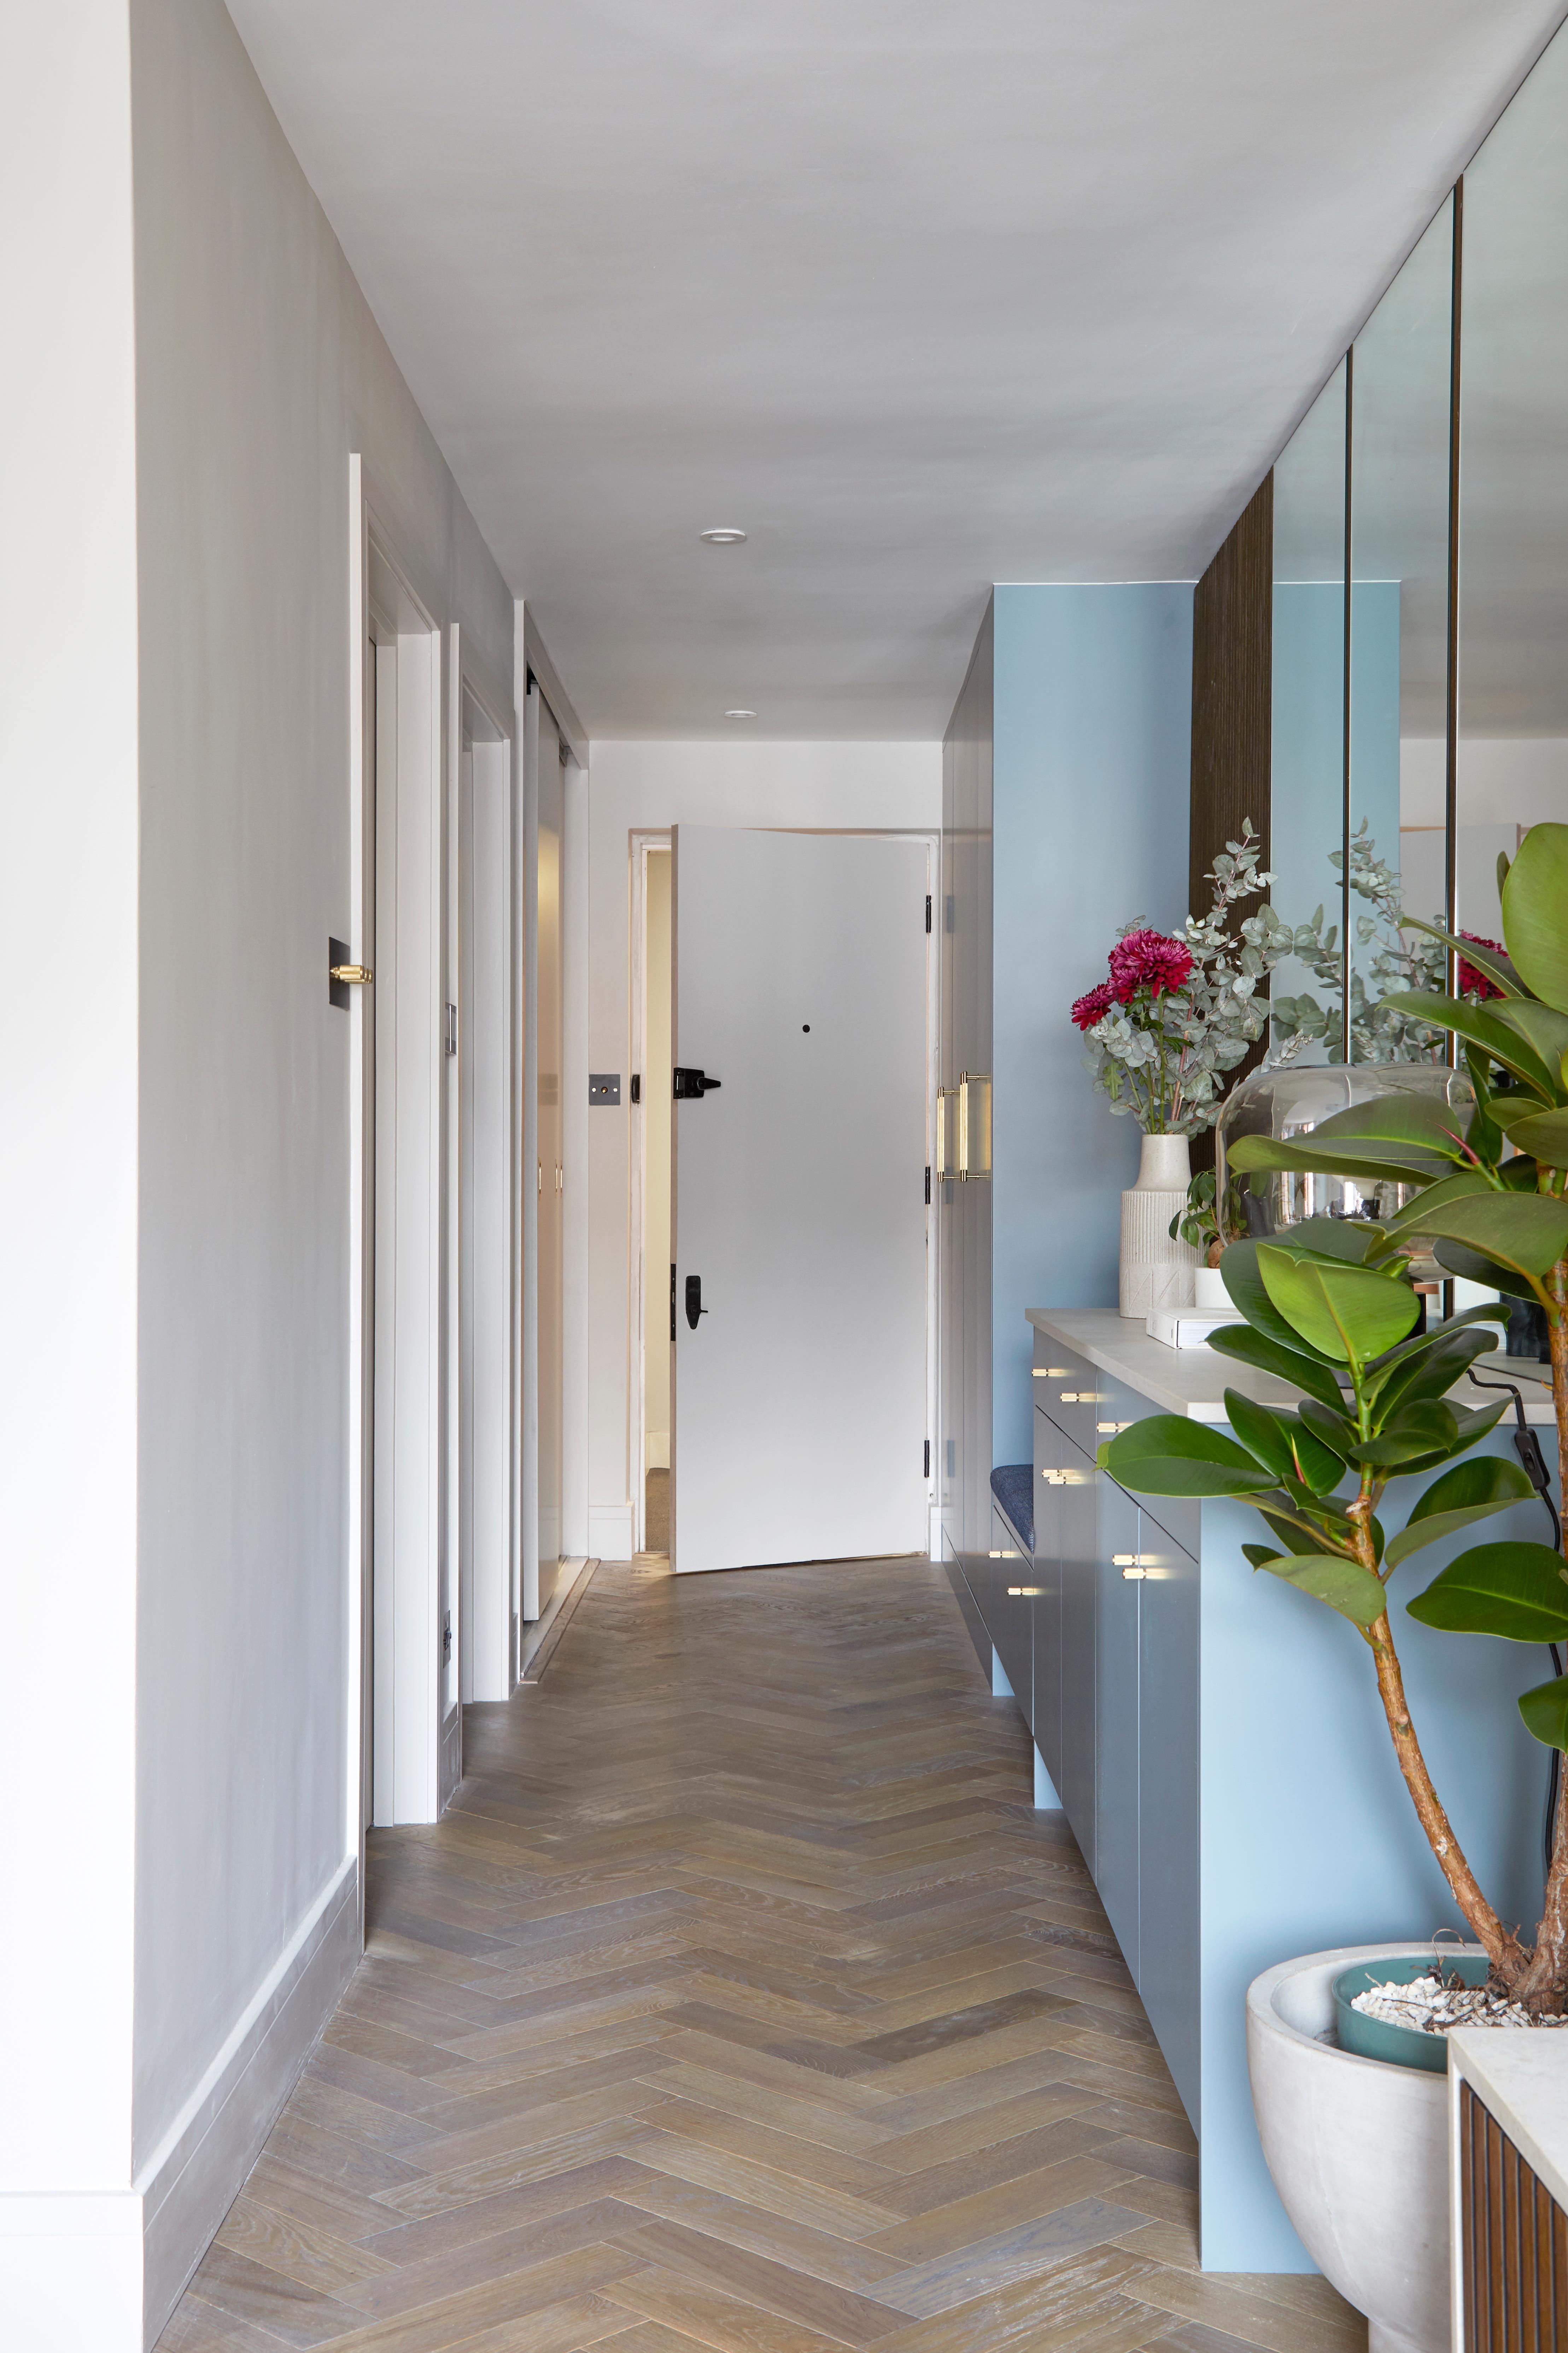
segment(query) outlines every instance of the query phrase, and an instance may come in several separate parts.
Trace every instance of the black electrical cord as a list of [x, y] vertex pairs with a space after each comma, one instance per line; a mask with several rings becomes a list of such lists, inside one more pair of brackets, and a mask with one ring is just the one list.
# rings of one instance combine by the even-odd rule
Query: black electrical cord
[[[1563, 1525], [1551, 1494], [1549, 1472], [1535, 1431], [1527, 1426], [1521, 1390], [1513, 1383], [1482, 1381], [1471, 1368], [1468, 1378], [1479, 1388], [1506, 1391], [1513, 1398], [1516, 1423], [1513, 1444], [1530, 1482], [1548, 1512], [1552, 1530], [1553, 1549], [1563, 1554]], [[1545, 1869], [1549, 1877], [1555, 1849], [1556, 1820], [1561, 1790], [1563, 1753], [1554, 1748], [1550, 1751], [1551, 1758], [1543, 1833]], [[1557, 1644], [1547, 1644], [1555, 1675], [1563, 1673], [1563, 1659]]]

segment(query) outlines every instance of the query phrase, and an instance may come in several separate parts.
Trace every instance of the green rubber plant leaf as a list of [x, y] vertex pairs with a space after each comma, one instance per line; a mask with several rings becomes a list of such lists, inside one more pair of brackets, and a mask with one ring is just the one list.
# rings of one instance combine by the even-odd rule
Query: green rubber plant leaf
[[1435, 1241], [1452, 1240], [1521, 1276], [1542, 1277], [1568, 1250], [1568, 1202], [1535, 1194], [1491, 1193], [1472, 1195], [1429, 1207], [1421, 1219], [1422, 1231]]
[[[1405, 1357], [1366, 1388], [1367, 1396], [1381, 1415], [1405, 1404], [1443, 1398], [1480, 1357], [1495, 1351], [1499, 1344], [1497, 1330], [1487, 1325], [1456, 1335], [1451, 1340], [1438, 1335], [1423, 1352]], [[1494, 1317], [1500, 1324], [1505, 1319], [1505, 1312], [1499, 1308]]]
[[1555, 1069], [1543, 1063], [1538, 1053], [1492, 1011], [1435, 991], [1394, 991], [1380, 1000], [1384, 1007], [1409, 1014], [1433, 1027], [1447, 1029], [1483, 1049], [1551, 1105], [1561, 1093]]
[[1453, 1160], [1463, 1159], [1465, 1137], [1470, 1113], [1428, 1095], [1397, 1092], [1350, 1106], [1314, 1124], [1308, 1140], [1313, 1145], [1328, 1141], [1334, 1148], [1361, 1144], [1410, 1147], [1421, 1157], [1433, 1156]]
[[1220, 1269], [1232, 1301], [1250, 1326], [1294, 1353], [1314, 1358], [1326, 1367], [1332, 1361], [1308, 1340], [1282, 1315], [1268, 1293], [1258, 1262], [1258, 1243], [1249, 1240], [1232, 1243], [1223, 1254]]
[[1364, 1630], [1375, 1624], [1387, 1607], [1384, 1589], [1379, 1578], [1358, 1563], [1321, 1554], [1301, 1555], [1289, 1554], [1253, 1564], [1321, 1601]]
[[1551, 1111], [1535, 1110], [1507, 1120], [1503, 1130], [1519, 1151], [1552, 1168], [1568, 1168], [1568, 1107]]
[[1549, 1643], [1568, 1635], [1568, 1579], [1558, 1554], [1543, 1544], [1505, 1541], [1469, 1549], [1443, 1569], [1422, 1594], [1406, 1605], [1408, 1614], [1421, 1623], [1444, 1630], [1481, 1633], [1520, 1641]]
[[1495, 1169], [1500, 1156], [1503, 1137], [1497, 1123], [1496, 1102], [1490, 1082], [1490, 1059], [1468, 1042], [1464, 1047], [1465, 1064], [1476, 1094], [1477, 1108], [1470, 1124], [1468, 1142], [1479, 1161], [1489, 1169]]
[[1427, 1488], [1412, 1509], [1407, 1525], [1387, 1543], [1387, 1558], [1392, 1567], [1424, 1548], [1452, 1535], [1464, 1526], [1529, 1498], [1535, 1492], [1521, 1463], [1484, 1455], [1456, 1463]]
[[1337, 1408], [1342, 1394], [1332, 1374], [1321, 1359], [1281, 1343], [1248, 1324], [1225, 1325], [1207, 1335], [1207, 1345], [1223, 1356], [1269, 1372], [1331, 1409]]
[[1455, 1411], [1439, 1400], [1423, 1400], [1405, 1405], [1381, 1421], [1376, 1434], [1351, 1449], [1351, 1461], [1380, 1468], [1393, 1468], [1425, 1461], [1429, 1456], [1442, 1461], [1459, 1444], [1459, 1428]]
[[1097, 1458], [1100, 1467], [1131, 1492], [1190, 1496], [1243, 1495], [1265, 1492], [1277, 1485], [1277, 1475], [1214, 1427], [1179, 1416], [1159, 1415], [1138, 1421], [1099, 1447]]
[[1543, 823], [1531, 826], [1519, 847], [1502, 888], [1503, 934], [1510, 959], [1526, 987], [1549, 1006], [1568, 1013], [1568, 825]]
[[1458, 1243], [1438, 1238], [1434, 1244], [1434, 1256], [1447, 1272], [1504, 1293], [1508, 1295], [1535, 1302], [1538, 1296], [1532, 1282], [1510, 1268], [1503, 1267]]
[[1533, 1737], [1548, 1747], [1568, 1751], [1568, 1675], [1558, 1676], [1521, 1694], [1518, 1704], [1521, 1716]]
[[1325, 1408], [1313, 1398], [1304, 1401], [1300, 1410], [1303, 1424], [1310, 1429], [1314, 1435], [1347, 1465], [1352, 1461], [1352, 1451], [1358, 1441], [1358, 1430], [1355, 1423], [1341, 1410]]
[[1310, 1218], [1289, 1229], [1289, 1246], [1309, 1254], [1363, 1264], [1378, 1250], [1384, 1240], [1384, 1228], [1366, 1220], [1322, 1217]]
[[1308, 1139], [1279, 1140], [1258, 1135], [1239, 1137], [1227, 1150], [1227, 1167], [1240, 1174], [1283, 1171], [1343, 1175], [1370, 1185], [1389, 1181], [1421, 1184], [1434, 1181], [1443, 1174], [1448, 1162], [1439, 1155], [1415, 1153], [1408, 1145], [1320, 1145]]
[[[1266, 1500], [1259, 1500], [1258, 1506], [1261, 1516], [1275, 1539], [1274, 1545], [1261, 1548], [1268, 1558], [1277, 1557], [1281, 1551], [1304, 1556], [1313, 1555], [1321, 1548], [1317, 1541], [1303, 1529], [1279, 1513], [1268, 1508]], [[1253, 1566], [1260, 1565], [1255, 1560]]]
[[1523, 995], [1523, 986], [1508, 955], [1452, 934], [1438, 925], [1406, 914], [1402, 916], [1400, 929], [1416, 931], [1438, 940], [1450, 949], [1456, 949], [1467, 962], [1484, 971], [1510, 996]]
[[1493, 1017], [1532, 1048], [1546, 1067], [1560, 1069], [1563, 1054], [1568, 1051], [1568, 1014], [1528, 997], [1491, 1002], [1489, 1008]]
[[1356, 1365], [1370, 1361], [1405, 1336], [1420, 1314], [1420, 1303], [1412, 1286], [1395, 1276], [1352, 1265], [1330, 1266], [1299, 1261], [1287, 1244], [1258, 1244], [1258, 1266], [1272, 1304], [1298, 1335], [1324, 1356]]
[[1297, 1480], [1311, 1494], [1325, 1493], [1341, 1482], [1345, 1466], [1296, 1416], [1279, 1415], [1227, 1387], [1224, 1399], [1232, 1429], [1248, 1451], [1270, 1467], [1280, 1481]]

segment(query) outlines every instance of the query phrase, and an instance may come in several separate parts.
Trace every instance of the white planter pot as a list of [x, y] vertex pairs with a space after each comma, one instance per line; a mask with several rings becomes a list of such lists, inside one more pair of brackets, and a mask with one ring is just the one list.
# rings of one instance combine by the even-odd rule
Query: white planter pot
[[1171, 1221], [1184, 1208], [1190, 1177], [1189, 1139], [1176, 1135], [1143, 1135], [1137, 1186], [1122, 1193], [1120, 1271], [1120, 1313], [1123, 1317], [1143, 1319], [1152, 1311], [1191, 1307], [1197, 1253], [1191, 1246], [1169, 1235]]
[[1237, 1314], [1221, 1270], [1200, 1263], [1194, 1271], [1194, 1310], [1200, 1314]]
[[1248, 2063], [1254, 2105], [1266, 2160], [1285, 2210], [1308, 2252], [1334, 2286], [1369, 2322], [1369, 2353], [1447, 2353], [1451, 2343], [1447, 2078], [1350, 2054], [1319, 2039], [1333, 2024], [1332, 1981], [1342, 1970], [1375, 1957], [1432, 1953], [1426, 1944], [1363, 1946], [1326, 1952], [1283, 1963], [1253, 1980], [1247, 1997]]

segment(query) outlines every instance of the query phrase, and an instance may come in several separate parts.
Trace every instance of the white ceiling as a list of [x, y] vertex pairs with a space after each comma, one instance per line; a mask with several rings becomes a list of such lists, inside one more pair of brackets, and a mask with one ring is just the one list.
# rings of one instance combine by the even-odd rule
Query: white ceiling
[[[766, 736], [931, 737], [942, 733], [993, 580], [1194, 577], [1563, 11], [1556, 0], [229, 0], [231, 14], [395, 353], [514, 591], [526, 596], [591, 734], [694, 736], [724, 733], [727, 706], [752, 705]], [[700, 529], [737, 522], [751, 534], [742, 549], [703, 548]]]

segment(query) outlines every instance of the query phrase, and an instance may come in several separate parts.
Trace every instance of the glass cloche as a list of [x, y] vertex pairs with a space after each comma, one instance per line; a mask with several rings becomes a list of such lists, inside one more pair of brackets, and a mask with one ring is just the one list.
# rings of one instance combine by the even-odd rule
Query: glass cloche
[[[1259, 1069], [1235, 1087], [1222, 1108], [1215, 1128], [1216, 1178], [1221, 1200], [1227, 1179], [1229, 1152], [1241, 1136], [1262, 1135], [1282, 1140], [1304, 1136], [1322, 1121], [1358, 1104], [1400, 1093], [1423, 1095], [1452, 1108], [1458, 1131], [1467, 1130], [1476, 1101], [1468, 1073], [1436, 1063], [1296, 1064]], [[1298, 1171], [1258, 1171], [1241, 1179], [1241, 1198], [1249, 1234], [1258, 1237], [1280, 1233], [1315, 1216], [1385, 1221], [1414, 1197], [1416, 1187], [1388, 1178], [1372, 1187], [1344, 1175]]]

